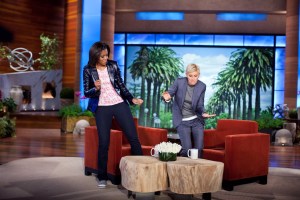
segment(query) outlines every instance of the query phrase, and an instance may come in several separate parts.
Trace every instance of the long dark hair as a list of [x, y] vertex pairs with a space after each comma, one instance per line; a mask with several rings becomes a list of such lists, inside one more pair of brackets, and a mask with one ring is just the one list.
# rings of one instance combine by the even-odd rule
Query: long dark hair
[[95, 67], [99, 59], [101, 51], [106, 50], [108, 51], [108, 57], [110, 53], [110, 48], [108, 44], [101, 42], [95, 42], [91, 47], [89, 51], [89, 58], [88, 65], [93, 66]]

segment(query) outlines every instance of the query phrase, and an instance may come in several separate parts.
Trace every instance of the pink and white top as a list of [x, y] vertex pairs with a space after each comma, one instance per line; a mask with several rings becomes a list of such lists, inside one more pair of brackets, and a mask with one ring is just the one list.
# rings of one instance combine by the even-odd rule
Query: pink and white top
[[123, 100], [118, 94], [115, 90], [110, 81], [109, 75], [106, 67], [105, 70], [97, 70], [101, 83], [101, 85], [99, 101], [98, 105], [101, 106], [108, 106], [117, 104], [123, 102]]

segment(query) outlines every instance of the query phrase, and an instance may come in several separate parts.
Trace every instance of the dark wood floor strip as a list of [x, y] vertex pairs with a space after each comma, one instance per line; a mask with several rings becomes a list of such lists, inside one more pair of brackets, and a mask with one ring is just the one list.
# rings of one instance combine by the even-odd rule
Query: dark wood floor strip
[[[59, 129], [39, 129], [17, 128], [17, 136], [12, 138], [4, 138], [0, 139], [0, 165], [17, 159], [35, 157], [52, 156], [75, 157], [84, 157], [84, 135], [61, 134]], [[270, 146], [270, 167], [279, 167], [300, 169], [300, 145], [296, 145], [292, 146]]]

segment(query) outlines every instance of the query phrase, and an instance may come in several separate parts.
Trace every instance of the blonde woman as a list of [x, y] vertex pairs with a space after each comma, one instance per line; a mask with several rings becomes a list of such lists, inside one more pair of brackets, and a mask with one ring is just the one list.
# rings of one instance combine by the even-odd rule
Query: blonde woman
[[194, 148], [198, 149], [198, 156], [200, 159], [203, 145], [204, 118], [215, 116], [216, 115], [210, 115], [204, 112], [204, 101], [206, 86], [203, 82], [199, 80], [200, 73], [200, 69], [198, 65], [194, 64], [189, 64], [186, 68], [186, 77], [177, 78], [171, 87], [166, 91], [162, 95], [163, 99], [168, 102], [173, 98], [172, 112], [173, 116], [173, 127], [176, 128], [177, 132], [179, 135], [182, 147], [180, 154], [186, 157], [188, 149]]

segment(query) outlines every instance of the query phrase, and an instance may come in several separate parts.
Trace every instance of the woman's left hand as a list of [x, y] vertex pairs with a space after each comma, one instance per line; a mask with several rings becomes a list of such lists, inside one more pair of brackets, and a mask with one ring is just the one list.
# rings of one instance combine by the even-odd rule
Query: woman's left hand
[[134, 98], [133, 97], [132, 102], [137, 105], [141, 105], [143, 102], [143, 100], [138, 98]]
[[203, 112], [202, 117], [207, 118], [213, 117], [217, 115], [216, 114], [212, 114], [204, 113]]

